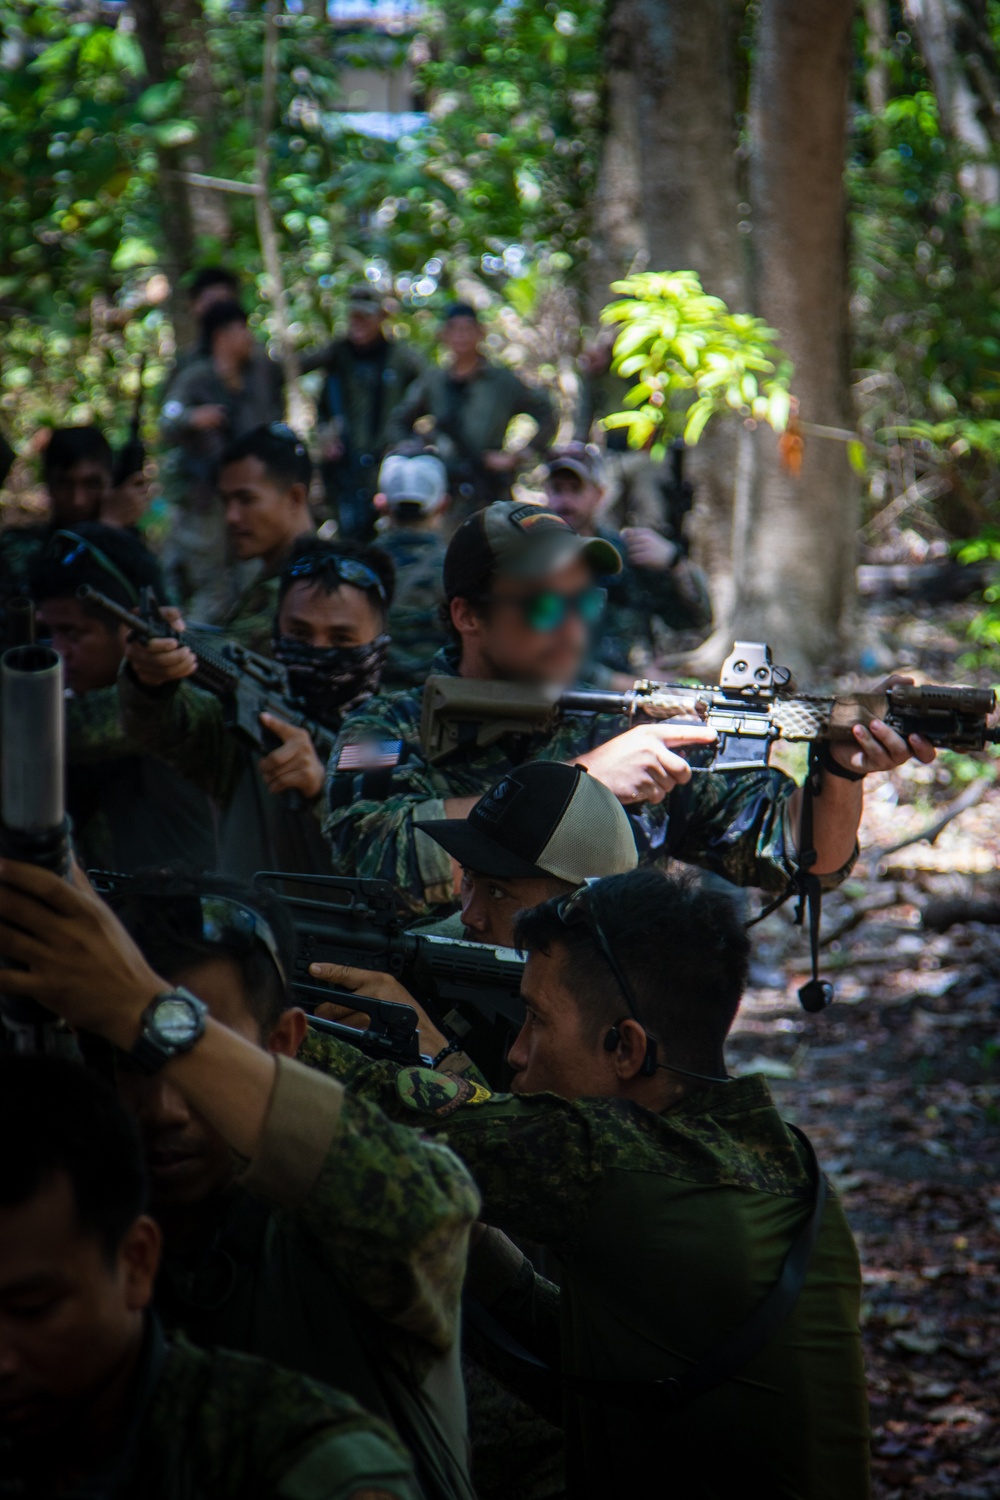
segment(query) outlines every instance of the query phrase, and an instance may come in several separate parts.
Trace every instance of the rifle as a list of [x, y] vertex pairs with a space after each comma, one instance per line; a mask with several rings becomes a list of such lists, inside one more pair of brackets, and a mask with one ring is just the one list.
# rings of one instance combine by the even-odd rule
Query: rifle
[[[520, 992], [524, 961], [515, 950], [405, 930], [395, 889], [388, 881], [262, 871], [254, 879], [282, 894], [295, 926], [296, 947], [292, 978], [293, 997], [308, 1010], [327, 1000], [375, 1013], [371, 1008], [386, 1005], [315, 983], [308, 971], [313, 962], [329, 962], [376, 970], [394, 975], [423, 1005], [437, 1026], [455, 1036], [490, 1081], [501, 1087], [506, 1080], [505, 1061], [511, 1031], [523, 1025], [524, 1007]], [[284, 894], [286, 881], [297, 890], [306, 884], [316, 887], [317, 899]], [[343, 1027], [354, 1046], [360, 1034]]]
[[[64, 701], [62, 660], [48, 647], [28, 643], [6, 650], [0, 660], [0, 712], [3, 726], [2, 767], [0, 774], [0, 853], [3, 857], [40, 866], [69, 879], [72, 861], [69, 821], [64, 806]], [[0, 1014], [12, 1049], [24, 1052], [55, 1052], [77, 1055], [71, 1032], [57, 1017], [34, 1001], [10, 995], [0, 997]], [[30, 632], [30, 611], [19, 611], [20, 627]]]
[[[195, 631], [176, 631], [162, 616], [150, 589], [143, 592], [143, 614], [135, 615], [89, 585], [83, 585], [76, 591], [79, 600], [129, 628], [143, 644], [158, 638], [172, 638], [191, 650], [199, 664], [190, 681], [221, 699], [227, 728], [258, 754], [266, 754], [281, 742], [260, 724], [260, 714], [269, 713], [284, 722], [307, 731], [321, 759], [329, 759], [336, 735], [303, 713], [298, 699], [291, 694], [286, 670], [280, 664], [256, 654], [233, 641]], [[300, 793], [293, 791], [282, 793], [289, 811], [301, 811], [305, 803]]]
[[569, 690], [532, 685], [439, 676], [426, 679], [420, 741], [427, 761], [436, 765], [470, 742], [485, 748], [511, 733], [533, 734], [554, 728], [565, 714], [611, 714], [627, 719], [626, 729], [637, 722], [694, 719], [715, 730], [718, 738], [710, 764], [692, 766], [692, 772], [755, 770], [766, 766], [776, 741], [853, 743], [853, 725], [879, 718], [904, 738], [917, 733], [939, 747], [975, 753], [1000, 740], [1000, 728], [986, 724], [997, 705], [994, 690], [959, 686], [893, 686], [883, 693], [859, 693], [842, 696], [800, 695], [789, 690], [790, 673], [774, 664], [767, 644], [738, 641], [723, 667], [718, 686], [667, 684], [643, 680], [627, 691]]

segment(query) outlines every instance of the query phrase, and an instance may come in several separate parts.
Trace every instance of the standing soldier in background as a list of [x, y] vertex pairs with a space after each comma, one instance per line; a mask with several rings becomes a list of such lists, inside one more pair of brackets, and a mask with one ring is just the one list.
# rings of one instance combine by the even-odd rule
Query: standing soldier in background
[[[524, 459], [542, 454], [556, 433], [557, 421], [550, 398], [544, 391], [527, 385], [508, 367], [491, 363], [482, 352], [484, 329], [474, 306], [459, 302], [449, 308], [442, 323], [441, 340], [451, 357], [447, 366], [430, 369], [412, 388], [390, 421], [388, 437], [393, 447], [406, 441], [419, 418], [433, 418], [436, 445], [446, 464], [456, 523], [491, 502], [510, 499], [512, 482]], [[535, 420], [538, 429], [530, 443], [517, 450], [504, 446], [511, 419], [524, 413]]]
[[386, 432], [391, 415], [410, 385], [424, 372], [421, 356], [407, 342], [386, 337], [386, 313], [382, 298], [370, 282], [352, 289], [348, 297], [347, 335], [302, 358], [301, 373], [322, 370], [324, 378], [317, 415], [320, 428], [321, 468], [328, 503], [337, 519], [340, 537], [364, 542], [373, 539], [375, 517], [372, 501], [376, 490], [379, 460], [386, 447]]
[[97, 520], [112, 491], [114, 456], [106, 437], [95, 425], [53, 428], [42, 452], [42, 475], [49, 502], [49, 520], [40, 524], [8, 527], [0, 536], [0, 599], [26, 593], [31, 567], [41, 555], [57, 530]]
[[250, 579], [235, 573], [228, 559], [224, 524], [215, 489], [219, 460], [227, 447], [255, 427], [282, 419], [285, 410], [282, 372], [254, 339], [242, 309], [236, 301], [216, 301], [209, 307], [202, 322], [202, 354], [185, 362], [168, 388], [161, 415], [161, 431], [169, 450], [163, 464], [164, 491], [174, 510], [174, 521], [165, 560], [171, 588], [193, 617], [215, 623]]
[[390, 556], [395, 567], [395, 592], [389, 615], [388, 629], [391, 640], [383, 683], [385, 690], [417, 686], [426, 679], [432, 660], [445, 641], [439, 613], [443, 597], [443, 565], [447, 546], [441, 526], [448, 503], [446, 470], [441, 460], [428, 452], [411, 455], [390, 454], [381, 466], [376, 507], [385, 511], [385, 529], [379, 532], [379, 546]]

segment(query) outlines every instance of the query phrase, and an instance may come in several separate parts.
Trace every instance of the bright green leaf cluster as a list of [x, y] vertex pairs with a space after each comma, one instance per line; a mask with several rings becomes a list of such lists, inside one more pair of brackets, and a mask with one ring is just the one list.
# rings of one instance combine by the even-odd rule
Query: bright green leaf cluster
[[653, 442], [655, 454], [677, 436], [694, 445], [713, 416], [732, 412], [749, 421], [769, 423], [776, 431], [783, 431], [789, 419], [791, 367], [776, 343], [776, 333], [761, 320], [747, 314], [731, 313], [722, 300], [706, 293], [694, 271], [635, 274], [611, 286], [621, 297], [603, 310], [602, 321], [622, 327], [614, 346], [614, 373], [636, 381], [625, 398], [630, 409], [605, 417], [605, 427], [627, 429], [630, 446], [641, 448]]

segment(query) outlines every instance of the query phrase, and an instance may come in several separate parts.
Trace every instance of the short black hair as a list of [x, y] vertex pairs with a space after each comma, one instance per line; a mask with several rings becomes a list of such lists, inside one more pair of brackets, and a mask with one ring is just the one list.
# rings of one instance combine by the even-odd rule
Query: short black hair
[[261, 462], [270, 478], [279, 486], [290, 488], [297, 483], [304, 484], [308, 496], [314, 468], [305, 443], [284, 423], [274, 422], [256, 427], [234, 441], [224, 452], [218, 466], [218, 472], [228, 465], [249, 458], [256, 458]]
[[213, 336], [219, 331], [235, 323], [239, 323], [245, 326], [248, 322], [247, 316], [240, 304], [234, 300], [226, 300], [214, 303], [208, 308], [201, 319], [201, 349], [206, 354], [211, 354]]
[[187, 288], [189, 299], [193, 302], [206, 290], [214, 286], [225, 286], [232, 291], [235, 301], [241, 289], [240, 277], [234, 271], [219, 265], [202, 267], [192, 275]]
[[146, 449], [140, 438], [133, 436], [120, 448], [115, 452], [112, 479], [113, 486], [117, 488], [132, 476], [145, 470]]
[[[375, 585], [362, 588], [368, 601], [385, 622], [393, 597], [395, 585], [395, 566], [391, 557], [378, 546], [363, 545], [349, 540], [328, 541], [310, 534], [298, 540], [279, 580], [277, 614], [290, 588], [303, 581], [329, 595], [336, 593], [345, 581], [338, 574], [335, 564], [340, 560], [355, 560], [364, 564], [374, 573], [382, 587], [384, 601]], [[296, 574], [296, 569], [306, 560], [312, 561], [315, 570], [304, 576]]]
[[[734, 902], [726, 893], [708, 888], [694, 873], [672, 876], [647, 868], [601, 879], [590, 887], [586, 897], [634, 994], [639, 1019], [661, 1046], [661, 1057], [684, 1067], [711, 1070], [720, 1056], [747, 980], [751, 944]], [[629, 1013], [629, 1006], [588, 922], [567, 925], [560, 919], [558, 898], [518, 914], [514, 943], [523, 951], [549, 953], [555, 944], [565, 952], [564, 981], [578, 1002], [589, 1030], [596, 1037]]]
[[[82, 522], [65, 532], [54, 536], [29, 569], [29, 593], [37, 604], [49, 599], [74, 597], [78, 589], [86, 583], [126, 608], [132, 608], [138, 603], [142, 589], [152, 587], [158, 601], [165, 602], [167, 597], [159, 563], [137, 535], [129, 530], [96, 522]], [[85, 603], [82, 608], [93, 617], [105, 620], [110, 630], [118, 629], [116, 624]], [[132, 588], [130, 593], [116, 574], [120, 574]], [[74, 536], [82, 545], [74, 546]]]
[[470, 318], [478, 323], [481, 322], [480, 312], [468, 301], [454, 301], [444, 311], [442, 317], [442, 324], [446, 324], [450, 321], [459, 318]]
[[221, 956], [232, 958], [239, 970], [247, 1006], [265, 1040], [290, 1002], [288, 986], [263, 943], [251, 940], [239, 942], [225, 935], [206, 937], [196, 916], [192, 921], [192, 898], [220, 895], [248, 908], [269, 927], [285, 977], [292, 973], [295, 945], [294, 929], [285, 903], [271, 890], [221, 875], [205, 874], [183, 869], [148, 869], [138, 871], [122, 892], [109, 900], [152, 968], [173, 983], [183, 971]]
[[93, 461], [105, 468], [110, 480], [114, 467], [114, 458], [111, 446], [101, 430], [94, 425], [54, 427], [42, 454], [42, 465], [43, 477], [46, 483], [55, 472], [68, 470], [81, 461]]
[[143, 1155], [135, 1125], [111, 1088], [83, 1065], [61, 1058], [0, 1053], [0, 1138], [5, 1144], [0, 1156], [0, 1207], [19, 1207], [32, 1199], [56, 1174], [65, 1173], [71, 1184], [80, 1230], [98, 1237], [109, 1259], [114, 1257], [127, 1231], [147, 1205], [147, 1184]]

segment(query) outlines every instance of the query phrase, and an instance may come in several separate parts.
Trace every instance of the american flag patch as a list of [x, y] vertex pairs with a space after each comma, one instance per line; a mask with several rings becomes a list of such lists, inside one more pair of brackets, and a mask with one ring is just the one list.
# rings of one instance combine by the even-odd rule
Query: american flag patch
[[337, 762], [337, 771], [349, 771], [379, 769], [395, 767], [400, 761], [403, 745], [402, 740], [366, 741], [346, 744], [340, 751]]

